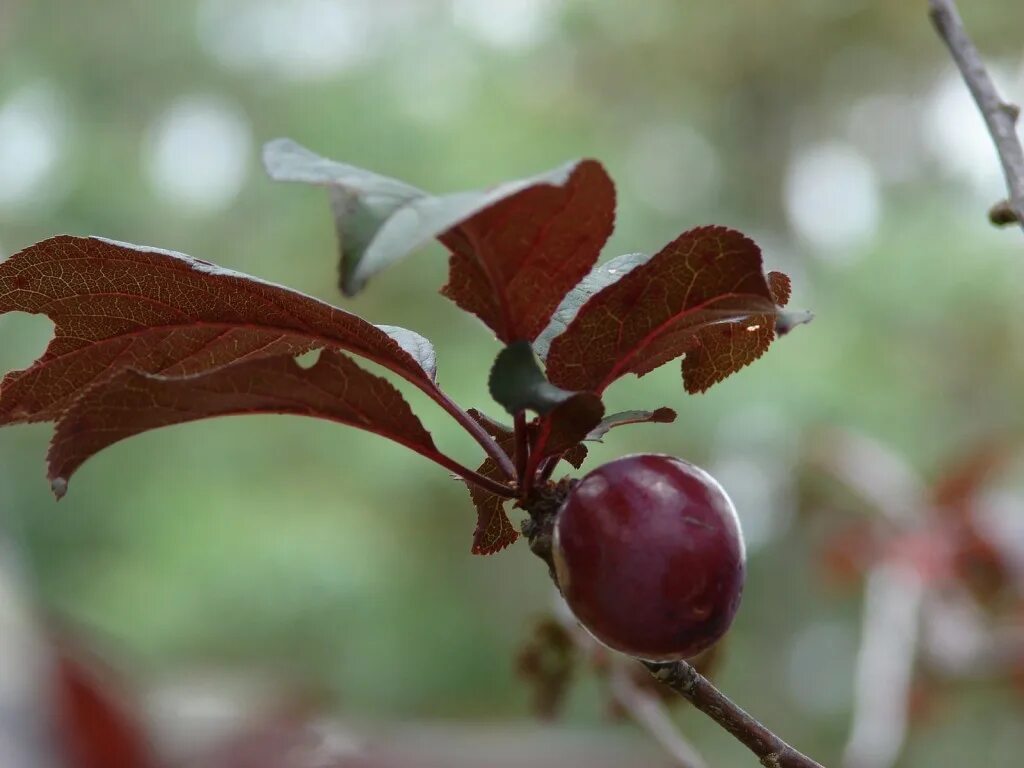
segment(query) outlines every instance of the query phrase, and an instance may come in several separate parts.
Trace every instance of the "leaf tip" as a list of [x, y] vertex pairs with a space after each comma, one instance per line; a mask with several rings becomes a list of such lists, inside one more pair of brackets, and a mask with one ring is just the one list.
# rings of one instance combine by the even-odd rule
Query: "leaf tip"
[[785, 312], [780, 313], [776, 319], [775, 329], [777, 336], [781, 337], [787, 334], [795, 328], [801, 325], [806, 325], [813, 321], [814, 315], [812, 311], [808, 310]]
[[265, 171], [272, 180], [282, 180], [280, 176], [281, 172], [279, 161], [283, 156], [299, 147], [293, 140], [283, 137], [278, 137], [265, 142], [262, 147], [261, 160]]
[[67, 478], [61, 477], [54, 477], [50, 482], [51, 490], [55, 497], [58, 501], [64, 497], [68, 488], [68, 482]]
[[366, 280], [358, 277], [353, 271], [346, 270], [343, 263], [338, 283], [338, 286], [342, 294], [347, 298], [352, 298], [358, 295], [362, 291], [366, 284]]
[[659, 407], [653, 411], [649, 420], [656, 423], [673, 423], [677, 417], [677, 412], [673, 409], [669, 407]]
[[477, 556], [489, 556], [494, 555], [508, 548], [518, 540], [520, 536], [519, 532], [512, 531], [495, 541], [484, 542], [475, 540], [470, 553]]
[[773, 271], [767, 274], [767, 283], [769, 288], [769, 292], [775, 304], [781, 307], [785, 306], [791, 297], [792, 289], [791, 279], [784, 273], [777, 271]]
[[513, 414], [527, 407], [530, 398], [524, 395], [524, 390], [529, 390], [545, 380], [540, 370], [533, 352], [532, 345], [527, 341], [520, 340], [510, 343], [499, 352], [491, 368], [488, 378], [488, 388], [491, 395], [508, 413]]

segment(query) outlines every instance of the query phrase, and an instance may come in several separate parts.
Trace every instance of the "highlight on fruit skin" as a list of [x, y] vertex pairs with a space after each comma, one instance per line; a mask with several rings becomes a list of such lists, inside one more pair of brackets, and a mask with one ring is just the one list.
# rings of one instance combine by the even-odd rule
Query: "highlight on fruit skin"
[[707, 472], [681, 459], [658, 453], [623, 457], [595, 469], [574, 486], [556, 517], [553, 553], [559, 585], [568, 604], [582, 625], [597, 639], [612, 649], [650, 661], [670, 661], [692, 657], [714, 644], [728, 630], [739, 607], [745, 575], [745, 549], [739, 523], [733, 504], [719, 483]]

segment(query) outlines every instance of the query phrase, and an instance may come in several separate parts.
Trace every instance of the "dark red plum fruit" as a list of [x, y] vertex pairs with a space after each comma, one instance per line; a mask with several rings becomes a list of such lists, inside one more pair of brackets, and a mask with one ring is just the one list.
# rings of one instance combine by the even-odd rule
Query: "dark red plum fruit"
[[554, 552], [557, 575], [563, 594], [577, 618], [599, 641], [616, 650], [648, 660], [663, 661], [692, 657], [714, 644], [729, 628], [739, 606], [745, 575], [745, 550], [734, 505], [716, 480], [704, 470], [675, 457], [648, 454], [629, 456], [607, 463], [588, 474], [573, 488], [556, 518]]

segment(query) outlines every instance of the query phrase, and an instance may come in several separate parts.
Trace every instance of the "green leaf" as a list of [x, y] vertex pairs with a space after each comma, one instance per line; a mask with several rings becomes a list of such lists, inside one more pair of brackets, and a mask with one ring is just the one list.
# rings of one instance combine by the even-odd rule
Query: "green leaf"
[[[516, 342], [506, 347], [498, 356], [492, 369], [489, 382], [492, 397], [512, 414], [527, 410], [536, 411], [540, 417], [531, 432], [531, 452], [527, 475], [532, 474], [544, 458], [572, 450], [599, 424], [604, 413], [604, 406], [599, 396], [590, 392], [573, 392], [561, 389], [548, 382], [528, 342]], [[581, 457], [578, 450], [573, 457], [573, 463], [581, 463], [586, 453]]]
[[431, 198], [424, 192], [403, 182], [353, 166], [323, 158], [289, 139], [277, 139], [266, 144], [263, 153], [264, 165], [270, 177], [277, 181], [308, 183], [327, 187], [330, 193], [341, 258], [341, 289], [347, 295], [353, 295], [362, 290], [368, 277], [405, 256], [411, 250], [430, 241], [435, 233], [428, 234], [418, 242], [408, 243], [406, 236], [415, 231], [420, 215], [414, 204]]
[[541, 415], [547, 414], [579, 393], [567, 391], [551, 384], [545, 376], [528, 342], [520, 341], [509, 345], [500, 352], [492, 368], [489, 379], [489, 387], [492, 397], [512, 415], [530, 409]]

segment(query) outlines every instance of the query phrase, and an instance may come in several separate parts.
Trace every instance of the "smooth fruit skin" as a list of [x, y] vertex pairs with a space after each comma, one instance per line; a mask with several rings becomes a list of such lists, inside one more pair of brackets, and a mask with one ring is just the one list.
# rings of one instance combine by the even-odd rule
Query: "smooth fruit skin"
[[723, 489], [707, 472], [683, 460], [665, 455], [632, 455], [608, 463], [587, 474], [571, 491], [555, 521], [554, 554], [559, 585], [576, 618], [600, 641], [616, 650], [654, 662], [690, 658], [713, 644], [727, 631], [739, 606], [745, 574], [745, 551], [736, 511]]

